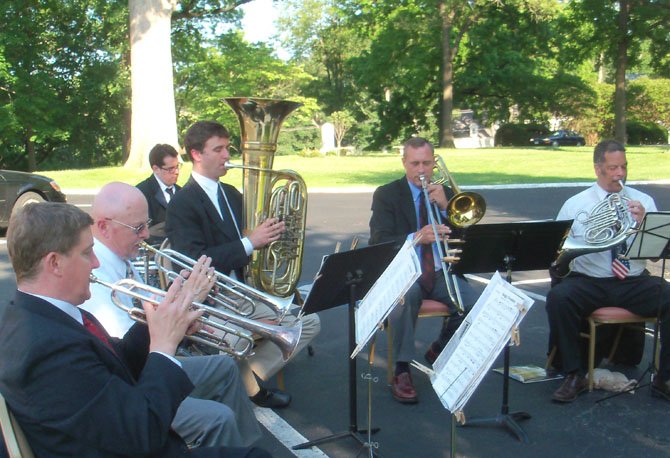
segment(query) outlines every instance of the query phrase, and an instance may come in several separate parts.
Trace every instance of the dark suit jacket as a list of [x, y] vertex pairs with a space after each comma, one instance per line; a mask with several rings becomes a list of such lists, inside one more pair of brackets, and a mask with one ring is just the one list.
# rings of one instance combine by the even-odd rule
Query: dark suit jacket
[[[191, 176], [186, 185], [171, 200], [167, 210], [166, 231], [172, 248], [195, 259], [204, 254], [212, 258], [212, 264], [218, 272], [229, 275], [231, 271], [235, 271], [239, 279], [243, 278], [241, 269], [248, 264], [249, 260], [239, 236], [230, 221], [224, 222], [205, 192]], [[223, 189], [232, 209], [239, 228], [243, 231], [243, 202], [242, 195], [237, 189], [230, 185], [222, 183]], [[228, 210], [223, 208], [224, 218]]]
[[[372, 207], [372, 214], [369, 225], [370, 229], [369, 245], [393, 241], [399, 246], [403, 244], [408, 234], [418, 231], [414, 202], [405, 176], [399, 179], [377, 188], [373, 194]], [[445, 187], [445, 193], [448, 199], [454, 194], [449, 188]]]
[[[144, 194], [147, 200], [149, 212], [149, 217], [152, 221], [151, 227], [153, 228], [157, 225], [165, 222], [166, 216], [166, 209], [168, 204], [163, 193], [156, 177], [152, 175], [135, 186]], [[153, 233], [148, 243], [155, 244], [160, 243], [165, 237], [164, 227], [159, 233], [149, 230]], [[181, 187], [175, 184], [175, 191], [179, 191]]]
[[[68, 315], [41, 299], [17, 291], [15, 299], [0, 312], [0, 390], [17, 418], [36, 456], [100, 457], [139, 456], [171, 457], [180, 455], [186, 451], [184, 442], [169, 428], [177, 408], [193, 387], [184, 371], [164, 356], [148, 352], [149, 338], [146, 326], [136, 323], [122, 339], [109, 338], [115, 352]], [[89, 313], [90, 320], [98, 322]]]

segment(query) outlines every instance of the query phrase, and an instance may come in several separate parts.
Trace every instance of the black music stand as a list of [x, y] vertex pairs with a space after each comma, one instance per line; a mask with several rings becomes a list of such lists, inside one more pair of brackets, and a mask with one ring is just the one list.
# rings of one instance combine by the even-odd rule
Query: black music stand
[[[638, 378], [638, 382], [632, 387], [623, 391], [608, 395], [596, 401], [598, 403], [608, 399], [616, 397], [624, 393], [628, 393], [651, 384], [658, 371], [656, 364], [656, 357], [658, 341], [659, 325], [661, 321], [661, 306], [664, 288], [667, 287], [665, 279], [665, 269], [666, 261], [670, 256], [670, 212], [648, 212], [639, 227], [625, 255], [626, 259], [637, 260], [662, 259], [661, 276], [659, 280], [659, 289], [657, 311], [657, 322], [654, 328], [652, 355], [651, 361], [645, 370]], [[649, 372], [650, 382], [643, 384], [639, 383]]]
[[[368, 431], [358, 429], [357, 418], [356, 358], [349, 358], [356, 348], [355, 335], [355, 309], [357, 301], [361, 300], [388, 266], [398, 252], [399, 248], [395, 243], [384, 243], [345, 252], [333, 254], [325, 257], [316, 279], [309, 294], [306, 299], [303, 311], [307, 314], [329, 309], [344, 304], [348, 304], [348, 330], [349, 334], [348, 338], [349, 346], [347, 356], [349, 363], [349, 430], [334, 434], [293, 446], [292, 449], [297, 450], [348, 437], [352, 437], [363, 446], [367, 444], [357, 435]], [[376, 428], [369, 433], [375, 433], [380, 430]]]
[[[477, 224], [466, 229], [463, 235], [465, 241], [460, 261], [453, 266], [456, 274], [506, 271], [506, 280], [512, 284], [512, 271], [545, 270], [551, 265], [564, 238], [572, 224], [572, 220], [566, 221], [535, 221], [495, 224]], [[503, 394], [501, 413], [495, 417], [470, 419], [463, 425], [489, 425], [500, 426], [508, 430], [520, 440], [525, 443], [529, 442], [528, 437], [516, 421], [532, 418], [527, 412], [509, 412], [509, 376], [510, 356], [509, 345], [505, 345], [504, 353]]]

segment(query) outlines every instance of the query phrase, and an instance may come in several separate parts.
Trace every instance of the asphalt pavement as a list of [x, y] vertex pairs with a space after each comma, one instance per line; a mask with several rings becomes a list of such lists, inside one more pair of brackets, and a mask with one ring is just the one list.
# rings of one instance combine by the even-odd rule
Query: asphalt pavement
[[[310, 456], [350, 457], [369, 456], [371, 450], [383, 457], [449, 457], [452, 451], [451, 416], [442, 406], [427, 377], [415, 371], [414, 378], [421, 402], [414, 405], [402, 405], [392, 400], [386, 380], [387, 341], [384, 331], [376, 333], [374, 357], [369, 365], [369, 344], [356, 359], [355, 383], [357, 396], [355, 427], [380, 429], [370, 436], [371, 447], [360, 446], [369, 438], [364, 434], [356, 434], [360, 441], [348, 435], [303, 452], [289, 450], [291, 445], [352, 430], [350, 406], [347, 308], [345, 304], [320, 312], [322, 331], [313, 343], [314, 355], [299, 354], [284, 370], [286, 388], [293, 396], [292, 405], [282, 410], [257, 409], [266, 430], [260, 445], [277, 457]], [[668, 403], [651, 397], [647, 388], [597, 403], [606, 393], [599, 391], [585, 394], [569, 405], [552, 404], [549, 397], [561, 381], [527, 384], [511, 381], [509, 388], [509, 412], [527, 412], [531, 418], [518, 422], [530, 441], [523, 444], [502, 426], [460, 426], [455, 429], [455, 454], [464, 457], [591, 457], [670, 456], [670, 439], [667, 431]], [[372, 192], [340, 193], [312, 192], [309, 196], [306, 245], [301, 283], [311, 283], [324, 256], [333, 253], [338, 242], [346, 251], [355, 237], [360, 240], [359, 248], [367, 243]], [[484, 223], [553, 219], [564, 200], [585, 187], [580, 185], [547, 188], [481, 189], [488, 208]], [[546, 271], [513, 272], [513, 281], [537, 300], [520, 326], [520, 345], [510, 350], [512, 365], [545, 365], [548, 333], [543, 299], [549, 287]], [[502, 412], [502, 376], [492, 372], [486, 375], [465, 407], [466, 419], [496, 417]], [[12, 297], [15, 285], [3, 238], [0, 247], [0, 306], [4, 306]], [[416, 339], [416, 357], [420, 361], [426, 348], [440, 330], [440, 319], [419, 320]], [[670, 190], [666, 184], [631, 185], [655, 197], [659, 209], [670, 209]], [[633, 378], [643, 374], [650, 360], [651, 342], [648, 338], [642, 363], [637, 367], [607, 367]], [[86, 210], [92, 197], [72, 194], [68, 200]], [[477, 274], [472, 283], [481, 291], [491, 274]], [[654, 265], [651, 272], [660, 274], [660, 266]], [[502, 367], [502, 356], [492, 366]]]

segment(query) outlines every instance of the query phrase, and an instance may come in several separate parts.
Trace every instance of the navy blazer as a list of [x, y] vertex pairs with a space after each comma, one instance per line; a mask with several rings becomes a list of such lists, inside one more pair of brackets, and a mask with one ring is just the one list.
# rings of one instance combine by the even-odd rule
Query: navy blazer
[[[407, 178], [404, 176], [399, 179], [379, 187], [374, 192], [371, 206], [372, 214], [369, 224], [370, 228], [370, 236], [369, 241], [370, 245], [393, 241], [399, 246], [403, 244], [409, 234], [418, 231], [416, 213], [411, 191], [407, 182]], [[446, 198], [453, 196], [453, 192], [448, 188], [444, 186]]]
[[[21, 426], [36, 456], [92, 457], [143, 456], [170, 457], [179, 456], [186, 452], [185, 443], [169, 428], [178, 406], [193, 388], [185, 372], [165, 356], [148, 352], [149, 338], [146, 325], [135, 324], [122, 339], [108, 337], [114, 351], [80, 324], [58, 308], [40, 298], [17, 291], [15, 299], [0, 312], [0, 390]], [[102, 327], [91, 314], [87, 317]]]
[[[157, 179], [153, 173], [151, 176], [136, 185], [136, 186], [144, 195], [148, 203], [149, 217], [152, 221], [151, 228], [161, 223], [164, 223], [166, 219], [166, 211], [168, 203]], [[160, 243], [164, 238], [164, 228], [156, 236], [152, 230], [152, 236], [148, 242], [152, 244]], [[175, 193], [182, 188], [175, 184]]]
[[[235, 271], [238, 278], [243, 279], [242, 270], [249, 262], [244, 246], [234, 226], [230, 221], [224, 222], [206, 193], [191, 176], [185, 187], [171, 199], [167, 209], [166, 231], [172, 248], [195, 259], [204, 254], [212, 258], [212, 264], [218, 272], [230, 275], [230, 271]], [[243, 201], [242, 194], [235, 188], [229, 184], [221, 183], [224, 192], [232, 209], [240, 231], [244, 231], [243, 222]], [[228, 209], [222, 209], [225, 217]]]

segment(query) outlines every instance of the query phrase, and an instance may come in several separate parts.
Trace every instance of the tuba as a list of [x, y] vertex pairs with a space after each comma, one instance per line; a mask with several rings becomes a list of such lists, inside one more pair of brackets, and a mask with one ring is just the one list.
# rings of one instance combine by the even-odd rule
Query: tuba
[[243, 209], [246, 229], [251, 230], [267, 218], [275, 217], [285, 222], [285, 231], [280, 239], [260, 250], [255, 250], [246, 271], [246, 282], [254, 287], [276, 296], [285, 297], [293, 293], [299, 280], [301, 272], [306, 222], [307, 188], [302, 178], [296, 172], [289, 170], [273, 170], [272, 166], [280, 127], [285, 117], [302, 104], [296, 102], [257, 98], [226, 98], [225, 100], [237, 116], [240, 126], [240, 137], [243, 161], [242, 165], [225, 164], [227, 168], [243, 168]]
[[582, 211], [576, 215], [575, 220], [584, 225], [585, 229], [583, 242], [567, 233], [557, 257], [551, 267], [560, 278], [569, 273], [569, 264], [574, 258], [586, 254], [608, 250], [622, 243], [635, 232], [637, 223], [628, 210], [629, 199], [624, 195], [624, 184], [620, 180], [621, 192], [611, 194], [597, 204], [590, 212]]

